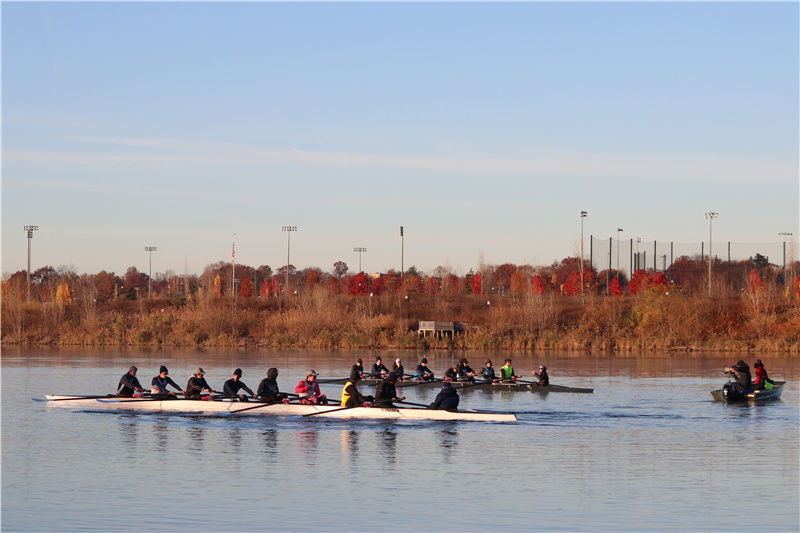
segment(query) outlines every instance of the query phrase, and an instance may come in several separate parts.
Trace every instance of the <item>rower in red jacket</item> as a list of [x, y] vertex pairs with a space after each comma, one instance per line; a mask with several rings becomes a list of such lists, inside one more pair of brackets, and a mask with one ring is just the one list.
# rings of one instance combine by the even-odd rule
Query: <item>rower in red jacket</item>
[[317, 373], [312, 369], [308, 371], [306, 379], [299, 382], [295, 389], [295, 393], [299, 395], [301, 404], [309, 404], [313, 405], [320, 404], [327, 405], [327, 397], [321, 394], [319, 385], [316, 381]]

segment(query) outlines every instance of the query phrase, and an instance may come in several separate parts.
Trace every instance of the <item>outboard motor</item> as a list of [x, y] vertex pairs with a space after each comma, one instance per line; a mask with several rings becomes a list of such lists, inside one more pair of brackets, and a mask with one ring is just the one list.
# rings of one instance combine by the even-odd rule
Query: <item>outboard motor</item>
[[727, 402], [742, 401], [746, 399], [746, 395], [745, 395], [738, 390], [735, 383], [729, 382], [723, 386], [722, 393], [723, 391], [723, 396]]

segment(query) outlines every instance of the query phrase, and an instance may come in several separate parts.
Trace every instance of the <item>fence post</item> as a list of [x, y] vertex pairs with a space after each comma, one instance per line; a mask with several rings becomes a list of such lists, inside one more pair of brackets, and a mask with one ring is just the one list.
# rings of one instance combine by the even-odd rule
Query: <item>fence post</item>
[[728, 272], [727, 281], [728, 289], [730, 292], [731, 286], [731, 244], [729, 240], [727, 244], [727, 248]]
[[591, 270], [593, 267], [593, 237], [594, 236], [590, 235], [590, 253], [589, 264]]
[[654, 239], [654, 255], [653, 253], [654, 266], [653, 271], [656, 272], [657, 272], [657, 243]]
[[610, 282], [611, 258], [612, 254], [612, 237], [609, 237], [609, 249], [608, 258], [607, 279], [606, 290], [607, 294], [610, 294], [609, 286]]
[[[674, 261], [673, 250], [674, 241], [671, 241], [670, 244], [670, 269], [673, 264]], [[672, 279], [670, 274], [670, 280]]]
[[633, 266], [633, 238], [631, 238], [630, 241], [630, 274], [631, 278], [634, 271]]

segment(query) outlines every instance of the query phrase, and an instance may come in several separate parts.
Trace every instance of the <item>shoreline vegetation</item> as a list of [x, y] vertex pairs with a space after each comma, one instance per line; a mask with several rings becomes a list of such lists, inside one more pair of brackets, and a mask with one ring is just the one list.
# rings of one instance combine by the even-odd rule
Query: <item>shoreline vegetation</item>
[[[241, 348], [381, 349], [452, 350], [556, 350], [593, 352], [706, 351], [773, 352], [800, 354], [800, 276], [786, 286], [767, 271], [748, 270], [737, 287], [718, 277], [709, 297], [698, 264], [696, 280], [675, 271], [663, 273], [636, 271], [632, 280], [618, 283], [606, 273], [584, 270], [584, 291], [567, 259], [550, 272], [514, 267], [506, 285], [498, 273], [505, 265], [487, 268], [460, 278], [453, 275], [430, 276], [390, 273], [376, 277], [360, 273], [353, 276], [322, 275], [318, 269], [290, 272], [292, 291], [285, 295], [280, 284], [285, 272], [265, 277], [258, 295], [251, 281], [241, 283], [234, 299], [223, 291], [222, 264], [211, 265], [201, 277], [174, 276], [177, 282], [153, 283], [153, 298], [148, 298], [148, 276], [137, 273], [135, 288], [128, 279], [107, 275], [120, 283], [104, 284], [103, 276], [57, 272], [48, 278], [32, 276], [32, 301], [27, 301], [24, 273], [3, 279], [2, 320], [2, 345], [111, 346]], [[419, 321], [459, 322], [463, 329], [453, 336], [419, 336]], [[613, 279], [607, 288], [597, 280]], [[485, 282], [492, 275], [492, 286]]]

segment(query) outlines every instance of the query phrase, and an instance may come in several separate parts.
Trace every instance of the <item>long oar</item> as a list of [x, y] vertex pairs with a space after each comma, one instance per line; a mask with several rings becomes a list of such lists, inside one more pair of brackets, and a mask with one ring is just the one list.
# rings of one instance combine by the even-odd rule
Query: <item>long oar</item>
[[409, 405], [418, 407], [429, 408], [429, 406], [428, 405], [405, 401], [398, 401], [394, 403], [396, 403]]
[[[283, 400], [279, 400], [272, 402], [264, 403], [250, 407], [233, 411], [229, 411], [230, 414], [236, 414], [247, 411], [260, 408], [283, 403]], [[292, 399], [287, 404], [296, 400]], [[292, 405], [297, 405], [296, 403]]]
[[111, 394], [99, 396], [80, 396], [65, 398], [50, 399], [46, 398], [32, 398], [33, 401], [42, 402], [72, 401], [83, 400], [93, 400], [103, 398], [113, 398], [117, 397]]
[[322, 414], [327, 414], [342, 411], [356, 408], [364, 406], [358, 404], [357, 406], [345, 407], [341, 407], [336, 409], [330, 410], [319, 411], [302, 415], [302, 417], [308, 417], [317, 415]]

